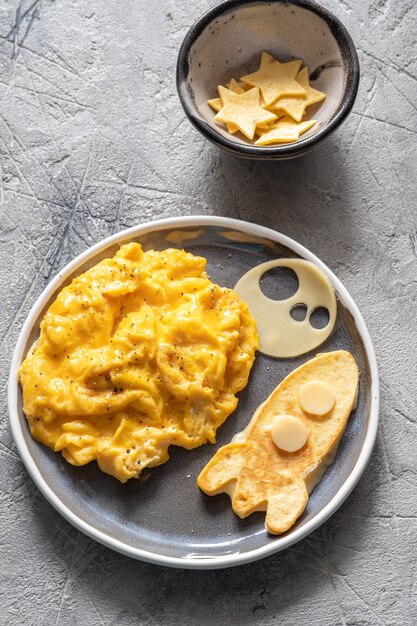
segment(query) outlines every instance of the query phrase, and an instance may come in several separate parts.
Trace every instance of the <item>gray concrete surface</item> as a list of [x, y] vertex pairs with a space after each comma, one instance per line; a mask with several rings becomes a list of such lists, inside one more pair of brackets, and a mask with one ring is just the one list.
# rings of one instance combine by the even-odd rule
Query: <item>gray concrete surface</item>
[[[329, 0], [325, 2], [348, 26], [358, 46], [363, 78], [354, 110], [345, 124], [316, 151], [299, 160], [278, 164], [257, 164], [228, 157], [204, 141], [184, 117], [175, 90], [176, 53], [191, 21], [214, 3], [210, 0], [89, 0], [4, 0], [0, 8], [0, 143], [1, 165], [0, 208], [0, 333], [2, 342], [0, 452], [1, 495], [0, 548], [1, 597], [0, 624], [50, 625], [265, 624], [328, 626], [337, 624], [411, 626], [417, 624], [417, 464], [416, 327], [417, 307], [416, 108], [417, 96], [416, 5], [413, 0]], [[199, 213], [232, 216], [274, 227], [312, 249], [339, 275], [359, 305], [368, 324], [378, 354], [382, 386], [381, 425], [374, 453], [364, 476], [339, 513], [306, 540], [283, 553], [254, 564], [218, 572], [174, 571], [129, 560], [91, 541], [65, 522], [42, 497], [20, 462], [8, 427], [5, 390], [11, 353], [22, 322], [42, 288], [67, 261], [94, 242], [125, 227], [157, 217]]]

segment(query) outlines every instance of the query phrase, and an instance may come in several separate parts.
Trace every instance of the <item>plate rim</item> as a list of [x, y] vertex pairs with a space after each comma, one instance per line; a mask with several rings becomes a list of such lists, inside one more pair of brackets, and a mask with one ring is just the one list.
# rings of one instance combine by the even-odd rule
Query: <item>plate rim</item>
[[[376, 440], [379, 417], [379, 383], [377, 359], [368, 330], [362, 315], [350, 294], [334, 273], [316, 255], [288, 236], [266, 227], [242, 220], [220, 216], [198, 215], [172, 217], [148, 221], [118, 232], [89, 247], [66, 265], [43, 290], [34, 303], [20, 331], [12, 357], [8, 385], [8, 405], [9, 421], [13, 437], [21, 459], [34, 482], [52, 506], [69, 522], [83, 533], [107, 547], [127, 556], [154, 564], [185, 569], [216, 569], [245, 564], [271, 555], [285, 549], [304, 538], [326, 521], [341, 505], [356, 485], [368, 462]], [[74, 271], [91, 257], [112, 244], [151, 232], [156, 229], [194, 226], [218, 226], [238, 230], [249, 235], [268, 239], [287, 247], [301, 257], [318, 265], [328, 277], [352, 316], [361, 338], [369, 364], [371, 379], [371, 402], [368, 429], [360, 453], [348, 477], [330, 501], [310, 521], [279, 540], [245, 552], [212, 557], [174, 557], [156, 553], [129, 545], [96, 528], [76, 515], [48, 485], [26, 446], [18, 415], [18, 386], [17, 371], [22, 359], [27, 339], [40, 312], [56, 288]]]

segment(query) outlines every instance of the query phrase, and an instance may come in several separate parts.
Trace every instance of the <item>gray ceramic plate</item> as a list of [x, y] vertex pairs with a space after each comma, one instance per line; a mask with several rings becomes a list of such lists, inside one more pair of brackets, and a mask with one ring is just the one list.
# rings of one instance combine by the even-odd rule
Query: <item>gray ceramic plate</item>
[[[35, 482], [51, 503], [76, 527], [102, 543], [127, 555], [163, 565], [194, 568], [217, 568], [251, 561], [280, 550], [304, 537], [332, 514], [348, 495], [359, 478], [369, 458], [375, 440], [378, 417], [378, 380], [375, 356], [367, 330], [358, 309], [338, 279], [312, 254], [295, 242], [271, 230], [247, 223], [224, 218], [195, 217], [164, 220], [143, 225], [122, 232], [98, 244], [75, 259], [51, 283], [36, 302], [23, 327], [14, 353], [9, 384], [9, 410], [12, 429], [19, 452]], [[311, 496], [305, 512], [291, 530], [279, 537], [269, 536], [264, 527], [264, 514], [257, 513], [242, 521], [235, 516], [226, 495], [211, 498], [201, 493], [196, 484], [196, 477], [218, 447], [230, 441], [233, 434], [245, 427], [256, 408], [288, 373], [314, 355], [309, 354], [293, 359], [274, 359], [258, 353], [247, 388], [241, 393], [238, 407], [218, 432], [217, 445], [208, 444], [191, 452], [175, 447], [170, 448], [171, 460], [163, 466], [148, 471], [144, 479], [130, 481], [125, 485], [100, 472], [95, 463], [79, 468], [69, 465], [62, 458], [32, 439], [22, 409], [21, 393], [17, 381], [17, 370], [28, 349], [38, 335], [39, 322], [58, 291], [76, 275], [114, 252], [120, 244], [130, 240], [138, 240], [146, 248], [183, 247], [189, 251], [207, 258], [208, 272], [213, 280], [224, 286], [233, 287], [239, 278], [253, 266], [278, 257], [302, 257], [319, 265], [330, 278], [338, 295], [338, 316], [334, 331], [318, 351], [326, 351], [343, 348], [353, 353], [360, 368], [360, 389], [357, 409], [351, 415], [335, 461]], [[264, 288], [272, 296], [277, 283], [265, 277]], [[284, 284], [286, 298], [295, 286], [289, 276]]]

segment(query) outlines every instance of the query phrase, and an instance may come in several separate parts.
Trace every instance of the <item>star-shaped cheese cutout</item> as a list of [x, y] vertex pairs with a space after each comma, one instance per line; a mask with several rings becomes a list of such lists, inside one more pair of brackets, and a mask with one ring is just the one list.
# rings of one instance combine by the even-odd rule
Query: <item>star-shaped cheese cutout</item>
[[301, 96], [305, 95], [305, 89], [297, 82], [296, 77], [301, 65], [301, 60], [296, 60], [284, 63], [280, 63], [267, 53], [262, 53], [260, 66], [258, 70], [251, 74], [241, 77], [241, 81], [255, 87], [259, 87], [266, 106], [269, 106], [279, 98], [285, 96]]
[[295, 121], [300, 122], [302, 119], [306, 108], [325, 99], [326, 94], [311, 87], [309, 83], [308, 69], [306, 66], [298, 73], [296, 78], [298, 83], [305, 89], [305, 96], [299, 96], [281, 97], [275, 102], [271, 108], [275, 111], [281, 111], [292, 117]]
[[255, 143], [255, 145], [264, 146], [272, 144], [289, 143], [298, 140], [300, 135], [308, 130], [317, 123], [315, 120], [311, 120], [299, 123], [295, 123], [290, 117], [286, 116], [280, 119], [267, 130], [259, 130], [260, 137]]
[[[248, 90], [248, 88], [244, 89], [243, 83], [237, 82], [233, 77], [226, 86], [230, 90], [237, 94], [241, 94]], [[220, 98], [213, 98], [215, 99], [208, 100], [207, 103], [211, 108], [217, 112], [223, 107], [222, 103]]]
[[[227, 85], [227, 88], [237, 94], [244, 93], [245, 89], [243, 87], [243, 83], [237, 82], [233, 77]], [[219, 112], [223, 106], [220, 98], [215, 98], [206, 102], [211, 108], [217, 112]], [[233, 124], [227, 124], [227, 129], [229, 133], [233, 134], [237, 132], [238, 128]]]
[[260, 95], [259, 88], [256, 87], [242, 94], [236, 94], [224, 87], [220, 85], [218, 89], [223, 106], [219, 113], [214, 117], [214, 121], [236, 126], [247, 138], [252, 140], [257, 126], [261, 124], [271, 122], [277, 119], [276, 115], [266, 110], [260, 106]]
[[207, 101], [207, 103], [214, 111], [218, 112], [220, 111], [222, 107], [222, 103], [220, 98], [215, 98]]
[[248, 90], [246, 85], [246, 90], [243, 83], [236, 81], [233, 77], [228, 84], [225, 86], [231, 91], [232, 91], [237, 94], [241, 94]]

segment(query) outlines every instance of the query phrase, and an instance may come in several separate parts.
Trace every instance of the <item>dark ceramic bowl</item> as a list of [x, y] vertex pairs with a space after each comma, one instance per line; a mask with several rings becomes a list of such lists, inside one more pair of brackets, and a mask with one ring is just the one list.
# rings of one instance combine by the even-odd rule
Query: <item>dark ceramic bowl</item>
[[[177, 66], [177, 87], [182, 106], [193, 125], [208, 139], [222, 148], [239, 156], [256, 159], [289, 159], [309, 152], [341, 124], [352, 108], [356, 97], [359, 81], [359, 62], [354, 44], [346, 28], [332, 13], [312, 0], [225, 0], [199, 18], [188, 32], [180, 49]], [[256, 70], [259, 64], [260, 54], [264, 49], [281, 61], [300, 58], [310, 71], [310, 80], [313, 87], [326, 93], [327, 98], [321, 103], [308, 109], [308, 116], [318, 121], [317, 125], [303, 135], [297, 142], [274, 146], [258, 147], [250, 144], [241, 136], [228, 134], [224, 127], [213, 123], [214, 113], [207, 104], [207, 100], [217, 96], [217, 86]]]

